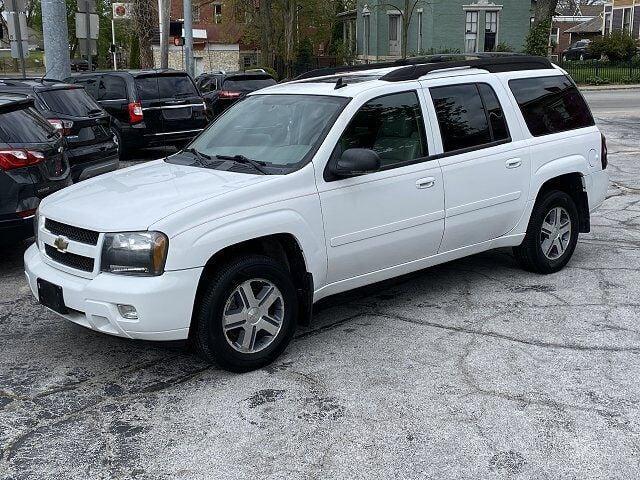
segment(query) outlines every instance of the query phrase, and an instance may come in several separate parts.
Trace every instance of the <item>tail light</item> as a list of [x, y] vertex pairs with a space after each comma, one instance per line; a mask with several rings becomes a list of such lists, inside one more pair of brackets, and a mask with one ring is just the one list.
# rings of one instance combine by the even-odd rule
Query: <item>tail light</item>
[[607, 147], [606, 138], [603, 133], [602, 135], [601, 133], [601, 160], [602, 168], [603, 170], [607, 168], [608, 164], [608, 151]]
[[0, 169], [7, 170], [15, 169], [37, 164], [43, 161], [45, 157], [42, 152], [29, 150], [0, 150]]
[[144, 118], [143, 113], [142, 106], [140, 102], [132, 102], [128, 104], [129, 120], [130, 123], [137, 123], [143, 121]]
[[18, 212], [17, 213], [18, 216], [22, 218], [28, 218], [34, 216], [36, 212], [36, 211], [35, 207], [34, 209], [30, 209]]
[[230, 99], [232, 99], [240, 97], [241, 93], [242, 92], [229, 91], [225, 90], [221, 90], [219, 94], [219, 98]]
[[73, 121], [68, 120], [52, 119], [48, 119], [48, 122], [59, 132], [63, 135], [66, 136], [70, 134], [72, 130], [73, 126]]

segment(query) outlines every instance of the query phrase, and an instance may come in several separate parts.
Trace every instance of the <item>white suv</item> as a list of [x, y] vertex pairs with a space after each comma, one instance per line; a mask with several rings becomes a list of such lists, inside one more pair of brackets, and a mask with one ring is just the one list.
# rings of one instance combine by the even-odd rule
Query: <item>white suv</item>
[[104, 175], [60, 191], [42, 201], [37, 217], [37, 241], [25, 254], [26, 272], [31, 289], [43, 304], [73, 322], [101, 332], [131, 338], [154, 340], [190, 339], [201, 355], [237, 372], [265, 365], [284, 351], [298, 323], [309, 323], [314, 302], [327, 296], [493, 248], [512, 246], [518, 262], [527, 270], [540, 273], [556, 273], [571, 259], [579, 233], [590, 231], [590, 213], [604, 201], [608, 183], [606, 145], [582, 96], [565, 72], [539, 57], [499, 56], [448, 61], [436, 58], [405, 65], [338, 68], [255, 92], [226, 112], [185, 150], [167, 158]]

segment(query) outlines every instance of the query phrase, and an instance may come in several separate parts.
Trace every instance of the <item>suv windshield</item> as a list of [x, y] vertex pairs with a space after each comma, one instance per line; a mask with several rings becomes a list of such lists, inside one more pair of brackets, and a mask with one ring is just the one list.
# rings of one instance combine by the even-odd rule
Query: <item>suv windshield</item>
[[40, 97], [51, 112], [67, 115], [82, 117], [87, 116], [91, 113], [97, 113], [101, 111], [101, 107], [89, 96], [83, 88], [67, 88], [39, 92]]
[[268, 166], [285, 167], [293, 168], [306, 161], [308, 156], [317, 148], [349, 99], [341, 97], [305, 95], [275, 95], [252, 95], [233, 106], [190, 145], [191, 148], [211, 157], [218, 155], [231, 156], [241, 155], [264, 163]]
[[263, 77], [249, 76], [243, 77], [232, 77], [225, 80], [223, 84], [223, 89], [231, 91], [252, 91], [278, 84], [273, 78], [267, 76]]
[[195, 86], [190, 78], [185, 75], [159, 75], [157, 76], [148, 76], [135, 78], [135, 82], [140, 100], [152, 100], [160, 98], [168, 98], [192, 96], [199, 96]]

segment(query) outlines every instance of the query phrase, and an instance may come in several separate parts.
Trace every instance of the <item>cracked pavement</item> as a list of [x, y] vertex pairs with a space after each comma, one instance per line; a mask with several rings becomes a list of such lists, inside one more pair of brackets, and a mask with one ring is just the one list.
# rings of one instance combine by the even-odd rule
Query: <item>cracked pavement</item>
[[607, 201], [592, 220], [592, 233], [581, 236], [574, 258], [565, 270], [552, 276], [539, 276], [518, 270], [509, 250], [496, 250], [422, 271], [393, 281], [327, 299], [317, 306], [313, 326], [300, 329], [291, 345], [274, 365], [239, 376], [209, 366], [186, 353], [182, 345], [123, 340], [92, 332], [58, 318], [35, 302], [24, 279], [21, 256], [26, 244], [0, 253], [0, 479], [209, 479], [261, 478], [278, 479], [336, 478], [539, 479], [627, 479], [640, 477], [640, 162], [640, 90], [617, 92], [590, 92], [586, 95], [608, 140], [612, 182]]

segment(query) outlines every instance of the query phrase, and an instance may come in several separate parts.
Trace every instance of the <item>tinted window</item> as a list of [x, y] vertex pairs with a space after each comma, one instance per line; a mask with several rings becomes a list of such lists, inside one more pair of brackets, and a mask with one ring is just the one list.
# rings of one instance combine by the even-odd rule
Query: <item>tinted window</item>
[[480, 91], [489, 120], [489, 124], [491, 128], [492, 136], [493, 141], [497, 141], [506, 140], [510, 137], [508, 128], [501, 105], [492, 87], [487, 84], [477, 84]]
[[252, 91], [278, 84], [273, 78], [267, 77], [265, 78], [230, 78], [225, 80], [223, 84], [223, 89], [233, 91]]
[[153, 76], [136, 78], [135, 82], [136, 84], [138, 95], [141, 100], [151, 100], [159, 98], [174, 98], [199, 95], [191, 79], [185, 75], [163, 75], [161, 76]]
[[117, 77], [103, 76], [99, 85], [100, 100], [127, 100], [126, 83], [122, 78]]
[[341, 137], [336, 149], [336, 155], [340, 155], [346, 150], [352, 148], [361, 148], [372, 149], [380, 156], [383, 167], [406, 162], [427, 156], [427, 146], [424, 130], [424, 124], [421, 109], [416, 92], [405, 92], [376, 98], [368, 102], [360, 108]]
[[528, 127], [532, 135], [539, 136], [551, 134], [594, 125], [594, 121], [590, 111], [584, 99], [572, 81], [567, 76], [555, 76], [553, 77], [533, 78], [510, 80], [509, 85], [519, 105]]
[[83, 86], [88, 94], [94, 98], [98, 98], [99, 93], [98, 92], [98, 77], [83, 77], [81, 78], [74, 78], [72, 83]]
[[438, 120], [445, 153], [462, 149], [470, 148], [490, 143], [492, 139], [486, 113], [476, 84], [467, 84], [432, 88], [430, 90]]
[[48, 142], [55, 135], [55, 131], [52, 126], [37, 113], [35, 109], [31, 108], [26, 108], [0, 114], [0, 138], [7, 143], [37, 143]]
[[39, 95], [45, 103], [48, 109], [56, 113], [74, 116], [86, 116], [91, 112], [100, 111], [100, 107], [96, 103], [87, 93], [84, 89], [78, 88], [72, 88], [68, 89], [64, 89], [39, 92]]

